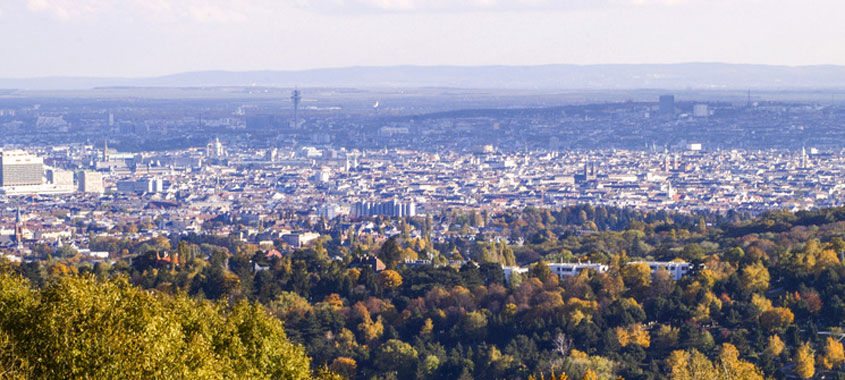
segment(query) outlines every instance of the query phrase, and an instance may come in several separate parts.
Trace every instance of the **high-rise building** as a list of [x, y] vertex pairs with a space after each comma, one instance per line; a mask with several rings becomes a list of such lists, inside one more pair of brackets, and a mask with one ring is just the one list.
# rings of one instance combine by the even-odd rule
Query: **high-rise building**
[[206, 150], [207, 157], [212, 158], [221, 158], [225, 156], [225, 151], [223, 147], [222, 143], [220, 143], [219, 138], [215, 138], [215, 141], [207, 145]]
[[85, 171], [80, 173], [79, 178], [79, 189], [81, 192], [92, 193], [105, 193], [102, 174], [98, 172], [92, 171]]
[[693, 116], [696, 117], [705, 117], [709, 116], [708, 104], [695, 104], [693, 108]]
[[298, 115], [298, 107], [301, 100], [301, 92], [297, 89], [295, 89], [292, 93], [291, 100], [293, 105], [294, 111], [294, 121], [293, 128], [299, 128]]
[[675, 100], [674, 95], [663, 95], [659, 97], [659, 110], [661, 114], [671, 115], [675, 113]]
[[401, 202], [395, 199], [393, 200], [381, 203], [369, 202], [364, 201], [353, 204], [350, 209], [351, 214], [358, 217], [381, 216], [406, 217], [411, 217], [416, 216], [416, 204], [413, 202]]
[[0, 153], [0, 186], [18, 186], [41, 185], [43, 182], [43, 159], [22, 151], [5, 151]]
[[72, 171], [63, 170], [57, 169], [48, 169], [47, 172], [47, 179], [48, 183], [58, 186], [65, 186], [72, 187], [74, 184], [74, 175]]

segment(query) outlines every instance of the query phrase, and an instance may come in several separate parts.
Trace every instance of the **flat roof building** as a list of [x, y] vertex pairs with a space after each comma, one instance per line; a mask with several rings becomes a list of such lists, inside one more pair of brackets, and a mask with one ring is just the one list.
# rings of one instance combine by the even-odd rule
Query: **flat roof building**
[[41, 185], [43, 182], [43, 159], [22, 151], [5, 151], [0, 153], [0, 186], [6, 187], [9, 186], [18, 186]]

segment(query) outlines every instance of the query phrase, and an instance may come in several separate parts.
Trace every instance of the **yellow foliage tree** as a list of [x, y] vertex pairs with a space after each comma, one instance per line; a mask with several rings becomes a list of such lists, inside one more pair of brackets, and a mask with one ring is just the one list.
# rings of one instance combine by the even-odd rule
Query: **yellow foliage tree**
[[615, 330], [619, 344], [624, 347], [630, 344], [635, 344], [647, 349], [650, 345], [650, 337], [648, 331], [646, 331], [642, 324], [635, 324], [625, 328], [621, 327], [617, 327]]
[[777, 356], [781, 354], [784, 350], [785, 346], [784, 342], [780, 339], [778, 335], [773, 335], [768, 338], [766, 352], [773, 356]]
[[393, 270], [385, 270], [379, 273], [378, 282], [381, 287], [387, 289], [391, 289], [396, 288], [402, 285], [403, 281], [401, 275], [397, 272]]
[[598, 376], [594, 370], [588, 369], [585, 373], [582, 378], [582, 380], [598, 380]]
[[126, 379], [179, 378], [202, 379], [300, 379], [329, 378], [312, 372], [304, 348], [287, 341], [281, 321], [270, 317], [263, 307], [242, 302], [234, 306], [194, 300], [182, 295], [171, 296], [145, 291], [129, 284], [126, 278], [103, 280], [95, 277], [65, 276], [55, 278], [43, 289], [31, 289], [26, 281], [0, 273], [0, 358], [5, 372], [17, 373], [16, 378], [39, 379]]
[[769, 288], [770, 275], [766, 267], [763, 263], [758, 261], [758, 262], [747, 266], [743, 269], [741, 279], [743, 286], [753, 291], [765, 291]]
[[843, 350], [843, 344], [828, 336], [824, 348], [824, 354], [820, 358], [821, 365], [825, 368], [829, 370], [835, 367], [841, 366], [845, 361], [845, 350]]
[[808, 343], [805, 343], [799, 347], [795, 354], [793, 359], [795, 367], [795, 372], [800, 378], [808, 379], [814, 376], [815, 372], [815, 360], [811, 349]]
[[346, 357], [338, 357], [333, 360], [329, 367], [330, 370], [347, 378], [354, 378], [357, 368], [357, 363], [354, 359]]
[[644, 263], [635, 263], [633, 264], [628, 264], [622, 268], [622, 277], [625, 285], [631, 288], [643, 288], [649, 286], [651, 274], [649, 266]]
[[746, 361], [740, 360], [738, 351], [733, 345], [725, 343], [721, 346], [719, 354], [715, 363], [710, 361], [706, 356], [694, 349], [689, 353], [682, 351], [673, 351], [665, 361], [672, 380], [695, 380], [699, 379], [722, 380], [763, 380], [763, 376], [760, 370], [751, 363]]

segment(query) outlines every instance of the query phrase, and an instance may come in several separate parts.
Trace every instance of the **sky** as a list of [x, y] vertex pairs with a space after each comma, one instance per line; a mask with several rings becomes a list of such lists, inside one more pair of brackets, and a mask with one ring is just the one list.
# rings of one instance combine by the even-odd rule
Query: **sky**
[[48, 76], [144, 77], [202, 70], [295, 70], [326, 67], [410, 65], [508, 65], [713, 62], [789, 65], [845, 64], [845, 1], [841, 0], [0, 0], [0, 78], [21, 78]]

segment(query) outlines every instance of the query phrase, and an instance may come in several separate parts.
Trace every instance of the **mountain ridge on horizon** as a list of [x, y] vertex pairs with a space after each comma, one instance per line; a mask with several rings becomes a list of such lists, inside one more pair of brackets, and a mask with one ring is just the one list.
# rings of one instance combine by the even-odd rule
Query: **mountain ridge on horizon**
[[805, 65], [797, 66], [708, 62], [688, 62], [669, 64], [599, 64], [489, 65], [477, 66], [433, 65], [357, 66], [320, 68], [301, 70], [251, 70], [247, 71], [215, 70], [190, 71], [165, 75], [133, 78], [129, 77], [50, 76], [27, 78], [0, 78], [0, 89], [35, 90], [75, 90], [108, 87], [233, 87], [250, 86], [273, 87], [361, 87], [365, 88], [440, 87], [494, 89], [579, 90], [672, 89], [705, 89], [724, 90], [753, 88], [758, 89], [845, 89], [845, 65]]

